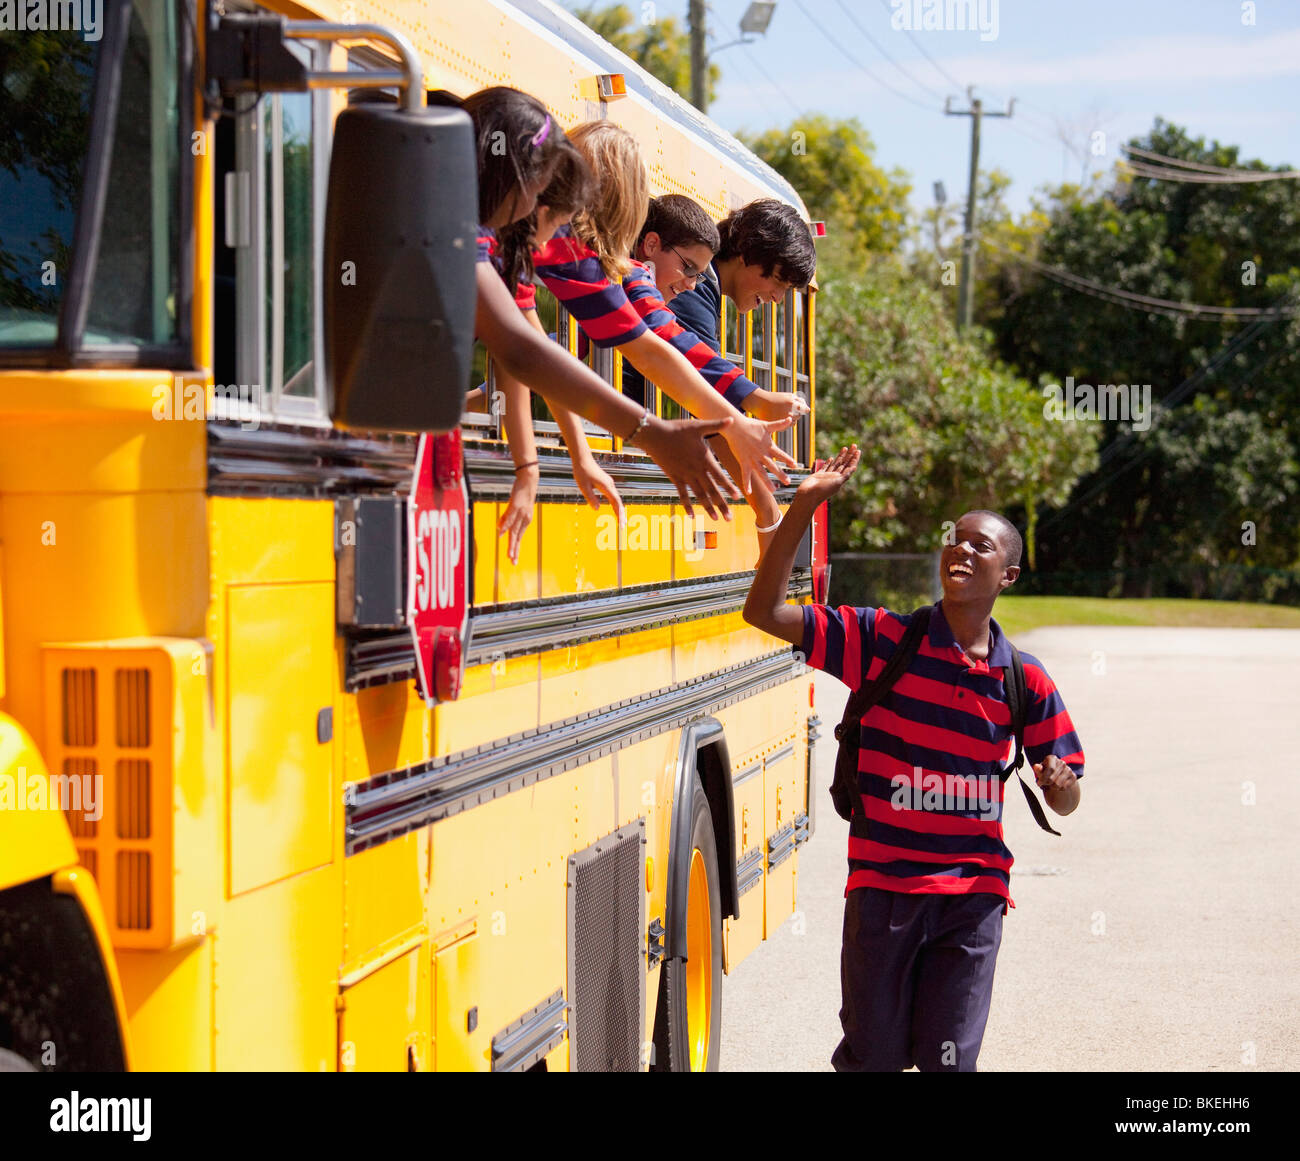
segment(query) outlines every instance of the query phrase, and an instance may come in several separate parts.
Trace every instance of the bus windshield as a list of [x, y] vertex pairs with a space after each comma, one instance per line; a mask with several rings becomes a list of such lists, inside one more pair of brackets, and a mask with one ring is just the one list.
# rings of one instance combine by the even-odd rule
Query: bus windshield
[[[175, 6], [168, 0], [134, 0], [123, 36], [90, 40], [80, 31], [8, 31], [0, 34], [0, 312], [0, 349], [157, 348], [175, 343], [177, 333], [179, 118]], [[74, 253], [78, 214], [92, 209], [89, 157], [106, 142], [92, 140], [92, 131], [112, 141], [111, 156], [103, 183], [103, 216], [88, 255]], [[98, 73], [104, 67], [120, 69], [113, 126], [94, 126], [95, 93], [105, 91]], [[82, 270], [89, 300], [80, 319], [65, 319], [74, 269]], [[105, 24], [119, 7], [105, 4]], [[82, 332], [60, 336], [60, 324]]]
[[0, 219], [4, 224], [0, 237], [0, 343], [9, 346], [53, 346], [56, 336], [59, 309], [70, 270], [74, 229], [89, 138], [94, 75], [102, 42], [85, 42], [77, 32], [10, 32], [0, 35]]

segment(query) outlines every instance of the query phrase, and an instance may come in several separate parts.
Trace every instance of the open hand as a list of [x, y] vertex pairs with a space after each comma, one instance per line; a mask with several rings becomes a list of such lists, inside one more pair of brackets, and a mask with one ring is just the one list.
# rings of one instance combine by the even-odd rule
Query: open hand
[[755, 484], [769, 491], [774, 490], [765, 473], [770, 471], [783, 485], [791, 483], [781, 464], [797, 468], [798, 462], [773, 443], [771, 437], [776, 432], [787, 428], [795, 421], [790, 416], [780, 420], [764, 421], [747, 417], [733, 424], [725, 435], [727, 442], [735, 456], [740, 474], [740, 482], [745, 494], [751, 493]]
[[573, 472], [576, 483], [590, 507], [599, 510], [601, 503], [601, 493], [607, 499], [614, 509], [614, 514], [622, 521], [624, 514], [623, 502], [611, 477], [594, 459], [587, 458], [573, 461]]
[[815, 504], [819, 504], [835, 495], [854, 472], [859, 463], [861, 454], [856, 444], [843, 448], [830, 461], [816, 460], [812, 472], [800, 484], [797, 494], [812, 500]]
[[511, 564], [517, 564], [522, 535], [532, 521], [540, 466], [535, 464], [517, 472], [508, 502], [498, 522], [498, 537], [508, 533], [507, 550]]
[[710, 516], [730, 521], [731, 515], [725, 496], [740, 500], [741, 496], [708, 448], [705, 437], [715, 433], [725, 433], [733, 421], [730, 417], [716, 420], [682, 420], [666, 421], [652, 416], [636, 442], [663, 470], [676, 487], [687, 516], [695, 514], [689, 495], [694, 494]]

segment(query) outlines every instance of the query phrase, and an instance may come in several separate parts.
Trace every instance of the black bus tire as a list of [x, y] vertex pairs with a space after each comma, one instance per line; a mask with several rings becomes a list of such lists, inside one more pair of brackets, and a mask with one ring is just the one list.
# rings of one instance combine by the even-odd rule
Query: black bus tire
[[697, 776], [694, 782], [690, 855], [687, 860], [688, 887], [687, 958], [666, 959], [661, 967], [654, 1030], [652, 1068], [657, 1071], [718, 1071], [721, 1027], [722, 921], [719, 871], [713, 824], [706, 794]]

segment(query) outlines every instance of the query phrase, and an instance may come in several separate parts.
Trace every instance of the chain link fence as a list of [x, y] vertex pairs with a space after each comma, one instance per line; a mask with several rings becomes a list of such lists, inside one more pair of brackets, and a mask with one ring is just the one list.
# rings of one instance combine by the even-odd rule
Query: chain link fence
[[831, 567], [829, 603], [888, 608], [898, 612], [909, 612], [922, 605], [936, 602], [942, 595], [939, 570], [940, 553], [853, 553], [831, 554]]

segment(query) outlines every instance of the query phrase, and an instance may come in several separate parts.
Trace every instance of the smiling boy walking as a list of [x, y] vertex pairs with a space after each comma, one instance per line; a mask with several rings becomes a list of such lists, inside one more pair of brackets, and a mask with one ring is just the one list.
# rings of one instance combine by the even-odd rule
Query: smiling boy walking
[[[1011, 646], [991, 614], [996, 597], [1019, 576], [1020, 538], [1013, 525], [994, 512], [964, 513], [940, 556], [943, 599], [933, 610], [917, 651], [895, 686], [862, 717], [857, 789], [861, 807], [851, 828], [841, 969], [843, 1037], [831, 1061], [838, 1071], [974, 1071], [987, 1019], [1012, 861], [1001, 827], [1002, 771], [1012, 731], [1004, 679], [1012, 664]], [[744, 611], [745, 621], [798, 647], [807, 663], [857, 688], [879, 676], [913, 617], [883, 609], [785, 603], [796, 548], [818, 505], [836, 494], [858, 465], [859, 453], [855, 446], [822, 463], [802, 482], [757, 571]], [[1055, 684], [1037, 660], [1022, 653], [1027, 693], [1024, 747], [1048, 806], [1062, 816], [1076, 809], [1085, 756]]]

